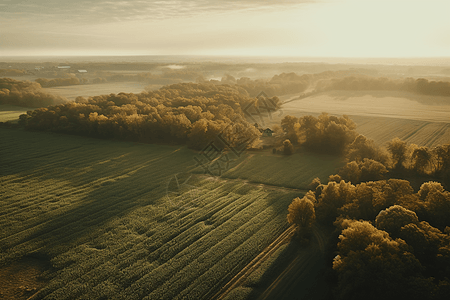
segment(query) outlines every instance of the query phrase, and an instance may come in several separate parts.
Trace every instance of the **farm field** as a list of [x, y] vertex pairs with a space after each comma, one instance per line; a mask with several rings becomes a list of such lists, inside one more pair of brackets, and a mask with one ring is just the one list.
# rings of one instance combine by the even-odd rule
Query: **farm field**
[[[101, 140], [74, 136], [6, 129], [0, 129], [1, 146], [0, 151], [0, 213], [1, 239], [0, 274], [31, 259], [47, 267], [40, 276], [46, 282], [44, 289], [39, 289], [34, 299], [206, 299], [216, 292], [285, 230], [288, 226], [286, 219], [287, 207], [294, 197], [302, 196], [302, 190], [257, 184], [258, 178], [250, 178], [247, 174], [243, 163], [230, 172], [230, 177], [216, 178], [194, 174], [195, 179], [189, 182], [195, 189], [179, 189], [178, 193], [168, 190], [175, 174], [181, 179], [183, 173], [195, 172], [194, 152], [184, 147], [142, 144]], [[287, 163], [279, 165], [279, 184], [289, 183], [289, 177], [311, 179], [315, 174], [303, 175], [315, 162], [305, 166], [295, 165], [286, 170]], [[247, 153], [250, 166], [267, 159], [258, 153]], [[310, 183], [297, 180], [289, 184], [301, 187]], [[10, 282], [2, 282], [0, 289], [7, 285], [12, 289], [19, 288]], [[253, 183], [242, 180], [246, 175]], [[24, 293], [23, 300], [31, 295]], [[283, 159], [274, 155], [274, 160]]]
[[0, 105], [0, 122], [13, 121], [18, 119], [20, 115], [25, 113], [29, 110], [34, 110], [34, 108], [29, 108], [17, 106], [9, 105]]
[[305, 98], [299, 99], [294, 95], [279, 97], [287, 103], [283, 104], [281, 114], [273, 114], [270, 125], [279, 124], [281, 119], [288, 114], [299, 117], [306, 115], [318, 115], [323, 112], [338, 115], [347, 114], [357, 125], [357, 131], [374, 140], [377, 144], [381, 145], [393, 138], [398, 137], [408, 142], [430, 147], [450, 142], [450, 97], [422, 96], [404, 92], [360, 91], [334, 91], [321, 93]]
[[350, 117], [357, 125], [357, 131], [362, 134], [374, 140], [377, 144], [382, 145], [396, 137], [397, 137], [409, 143], [413, 143], [422, 146], [433, 147], [439, 145], [450, 143], [450, 116], [448, 122], [434, 122], [382, 117], [371, 117], [355, 116], [351, 115]]

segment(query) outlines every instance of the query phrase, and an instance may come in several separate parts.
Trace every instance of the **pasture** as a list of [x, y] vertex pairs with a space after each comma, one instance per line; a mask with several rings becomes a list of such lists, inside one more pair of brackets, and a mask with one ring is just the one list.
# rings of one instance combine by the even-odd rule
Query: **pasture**
[[[0, 225], [2, 229], [0, 236], [0, 275], [16, 264], [23, 264], [30, 258], [37, 259], [48, 266], [40, 276], [47, 284], [38, 291], [34, 299], [206, 299], [216, 292], [288, 227], [286, 219], [287, 207], [294, 197], [302, 196], [302, 191], [249, 183], [241, 179], [246, 176], [244, 163], [229, 171], [230, 175], [218, 178], [195, 174], [194, 152], [184, 147], [130, 143], [38, 132], [30, 132], [0, 128], [1, 145], [0, 150], [0, 200]], [[313, 164], [289, 166], [289, 162], [277, 166], [273, 160], [270, 171], [277, 175], [265, 180], [278, 180], [277, 184], [289, 183], [293, 186], [306, 186], [308, 182], [288, 179], [315, 177], [313, 172], [303, 175]], [[196, 177], [185, 190], [181, 188], [175, 193], [169, 186], [176, 174], [180, 179], [185, 172]], [[248, 166], [257, 166], [258, 159], [268, 161], [264, 154], [248, 153]], [[275, 161], [283, 158], [274, 156]], [[251, 178], [256, 183], [258, 178]]]

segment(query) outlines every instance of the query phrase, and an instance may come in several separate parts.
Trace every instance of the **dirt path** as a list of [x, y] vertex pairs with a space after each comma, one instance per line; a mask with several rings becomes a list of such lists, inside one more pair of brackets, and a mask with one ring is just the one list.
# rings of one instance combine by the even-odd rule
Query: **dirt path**
[[324, 266], [324, 258], [323, 256], [327, 237], [326, 233], [317, 226], [313, 226], [313, 237], [309, 246], [303, 249], [301, 249], [289, 265], [266, 289], [260, 296], [258, 299], [308, 299], [311, 292], [312, 287], [316, 284], [316, 280]]
[[211, 299], [223, 299], [227, 296], [229, 292], [243, 283], [250, 274], [254, 271], [265, 261], [282, 245], [290, 240], [295, 232], [295, 227], [291, 226], [287, 229], [273, 242], [245, 267], [223, 287], [219, 292], [214, 295]]

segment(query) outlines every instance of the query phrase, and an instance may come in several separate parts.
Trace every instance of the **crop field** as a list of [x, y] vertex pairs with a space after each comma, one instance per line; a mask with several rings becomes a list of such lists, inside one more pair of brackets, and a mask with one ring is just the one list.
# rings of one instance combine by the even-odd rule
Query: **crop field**
[[35, 110], [32, 108], [28, 108], [10, 105], [0, 105], [0, 122], [13, 121], [18, 120], [18, 119], [20, 115], [25, 113], [29, 110]]
[[449, 122], [433, 122], [414, 120], [400, 119], [396, 118], [374, 117], [350, 116], [357, 124], [357, 131], [362, 134], [374, 140], [377, 144], [382, 145], [396, 137], [397, 137], [409, 143], [413, 143], [418, 145], [431, 147], [450, 143], [450, 116], [449, 118]]
[[282, 107], [282, 114], [273, 114], [271, 125], [278, 124], [284, 115], [302, 116], [311, 114], [316, 116], [323, 112], [338, 115], [347, 114], [357, 125], [357, 131], [374, 140], [377, 144], [382, 145], [393, 138], [398, 137], [410, 143], [431, 147], [441, 144], [450, 143], [450, 97], [422, 96], [404, 92], [362, 91], [334, 91], [321, 93], [301, 99], [295, 99], [299, 96], [291, 95], [279, 98], [286, 102]]
[[[0, 129], [1, 146], [0, 151], [0, 227], [0, 274], [9, 266], [26, 261], [30, 257], [45, 261], [49, 266], [41, 275], [47, 285], [36, 292], [35, 299], [206, 299], [215, 293], [288, 227], [286, 219], [287, 207], [294, 197], [303, 195], [300, 190], [253, 184], [241, 179], [247, 176], [257, 183], [258, 178], [247, 175], [244, 163], [229, 171], [229, 177], [217, 178], [199, 174], [182, 189], [175, 191], [170, 187], [175, 175], [178, 180], [195, 169], [194, 152], [184, 147], [142, 144], [100, 140], [74, 136], [6, 129]], [[288, 177], [307, 178], [318, 176], [310, 172], [306, 177], [300, 177], [314, 162], [304, 166], [296, 165], [282, 172], [289, 162], [270, 167], [271, 172], [279, 175], [270, 177], [276, 184], [307, 185], [298, 179], [289, 182]], [[259, 153], [247, 154], [249, 167], [255, 167], [261, 160], [273, 163], [283, 158], [274, 156], [274, 161]]]

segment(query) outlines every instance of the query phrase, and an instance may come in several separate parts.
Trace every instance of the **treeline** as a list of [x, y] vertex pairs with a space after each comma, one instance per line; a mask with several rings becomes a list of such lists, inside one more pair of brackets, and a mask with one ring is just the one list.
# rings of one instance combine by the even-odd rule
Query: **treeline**
[[39, 78], [35, 80], [38, 83], [43, 87], [48, 88], [48, 87], [63, 86], [74, 85], [78, 85], [82, 82], [76, 77], [70, 77], [68, 78], [57, 78], [53, 79]]
[[[43, 130], [105, 138], [114, 138], [133, 141], [187, 144], [191, 148], [202, 149], [217, 136], [222, 132], [231, 146], [236, 146], [245, 141], [250, 140], [256, 142], [261, 133], [255, 126], [244, 120], [244, 109], [259, 105], [258, 100], [254, 98], [250, 98], [245, 90], [225, 85], [216, 85], [209, 83], [198, 84], [194, 83], [183, 83], [163, 87], [156, 91], [149, 91], [138, 94], [124, 93], [96, 96], [87, 98], [79, 97], [73, 102], [36, 110], [20, 116], [20, 124], [31, 130]], [[279, 106], [279, 98], [273, 97], [271, 101]], [[246, 146], [252, 147], [254, 143]]]
[[358, 91], [371, 90], [394, 91], [405, 91], [424, 95], [443, 96], [450, 96], [450, 82], [444, 81], [432, 81], [422, 78], [415, 79], [411, 78], [401, 79], [392, 79], [384, 77], [358, 76], [349, 76], [342, 78], [334, 78], [330, 80], [324, 80], [318, 83], [316, 91], [337, 90], [347, 90]]
[[27, 74], [27, 72], [26, 70], [12, 69], [0, 69], [0, 76], [22, 76]]
[[356, 183], [373, 180], [378, 180], [393, 177], [407, 178], [411, 180], [428, 178], [429, 179], [438, 180], [446, 185], [450, 185], [450, 144], [441, 145], [431, 148], [423, 146], [418, 146], [414, 144], [408, 144], [398, 138], [389, 141], [386, 148], [381, 148], [376, 146], [373, 141], [361, 135], [360, 135], [346, 148], [346, 155], [349, 162], [335, 175], [333, 175], [329, 178], [336, 181], [344, 180]]
[[[367, 70], [361, 69], [348, 69], [350, 70], [332, 71], [327, 71], [319, 73], [299, 75], [293, 72], [289, 73], [283, 73], [276, 75], [269, 79], [256, 79], [254, 80], [247, 77], [236, 78], [228, 74], [222, 77], [221, 81], [213, 80], [209, 81], [218, 84], [226, 84], [235, 85], [246, 90], [251, 96], [257, 96], [262, 91], [269, 95], [276, 95], [278, 96], [303, 92], [310, 88], [314, 88], [319, 81], [326, 80], [333, 78], [339, 78], [352, 75], [363, 75], [368, 72], [372, 73]], [[198, 80], [205, 81], [201, 76]]]
[[43, 107], [57, 104], [62, 103], [66, 101], [66, 99], [59, 96], [56, 96], [42, 91], [41, 87], [37, 82], [23, 81], [16, 80], [9, 78], [0, 78], [0, 104], [6, 104], [27, 107]]

